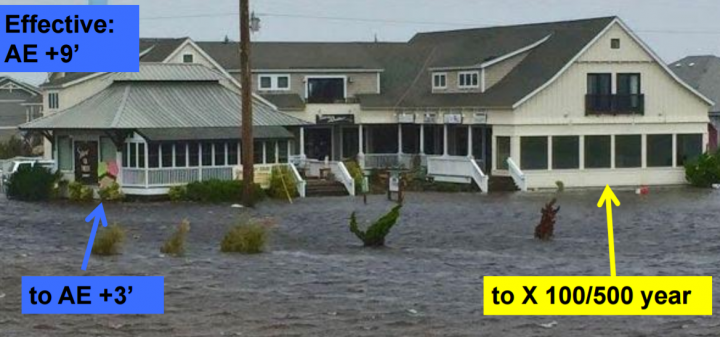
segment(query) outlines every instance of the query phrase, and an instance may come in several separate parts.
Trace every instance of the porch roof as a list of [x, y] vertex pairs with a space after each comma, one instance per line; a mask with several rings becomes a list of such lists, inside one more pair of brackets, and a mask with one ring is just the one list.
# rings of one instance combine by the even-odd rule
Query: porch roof
[[[236, 140], [241, 138], [241, 129], [237, 127], [206, 127], [202, 128], [167, 128], [145, 129], [138, 129], [137, 132], [150, 141], [180, 141], [203, 140]], [[288, 139], [293, 138], [293, 134], [283, 127], [277, 126], [253, 126], [253, 139]]]
[[[241, 128], [241, 99], [237, 93], [216, 82], [116, 82], [108, 88], [69, 109], [39, 119], [19, 126], [25, 130], [49, 130], [66, 129], [107, 130], [170, 129], [212, 128]], [[268, 105], [255, 101], [253, 105], [253, 123], [254, 127], [303, 125], [309, 123], [278, 111]]]

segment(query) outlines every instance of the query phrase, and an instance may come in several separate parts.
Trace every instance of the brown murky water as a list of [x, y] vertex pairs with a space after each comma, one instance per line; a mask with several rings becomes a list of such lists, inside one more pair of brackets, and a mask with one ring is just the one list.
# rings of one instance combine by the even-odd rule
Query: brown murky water
[[[0, 336], [502, 336], [720, 336], [720, 319], [713, 317], [483, 317], [482, 277], [489, 275], [609, 275], [605, 211], [596, 206], [600, 192], [568, 192], [560, 197], [561, 210], [554, 243], [541, 243], [531, 239], [540, 208], [551, 195], [410, 194], [400, 223], [388, 239], [389, 249], [363, 250], [347, 228], [349, 212], [357, 210], [361, 219], [375, 218], [392, 206], [381, 197], [372, 197], [367, 207], [357, 198], [302, 199], [293, 206], [269, 201], [251, 213], [278, 219], [268, 253], [257, 256], [233, 256], [217, 252], [222, 235], [245, 210], [221, 206], [167, 203], [106, 205], [109, 220], [126, 226], [129, 239], [121, 256], [91, 259], [87, 273], [80, 270], [90, 225], [83, 221], [94, 205], [30, 204], [0, 200]], [[686, 189], [655, 190], [644, 199], [631, 193], [617, 193], [623, 205], [614, 211], [618, 275], [714, 275], [714, 312], [718, 310], [720, 258], [720, 192]], [[21, 316], [21, 276], [33, 275], [165, 275], [165, 315]], [[184, 217], [192, 222], [186, 258], [160, 257], [159, 247]], [[555, 321], [557, 325], [549, 330], [539, 325]]]

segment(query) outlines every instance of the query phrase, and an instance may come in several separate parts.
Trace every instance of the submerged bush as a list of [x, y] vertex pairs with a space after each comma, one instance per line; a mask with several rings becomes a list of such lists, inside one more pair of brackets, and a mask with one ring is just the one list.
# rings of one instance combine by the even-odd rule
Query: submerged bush
[[720, 183], [720, 150], [714, 154], [704, 153], [698, 158], [685, 164], [686, 176], [686, 180], [693, 186], [706, 188], [710, 187], [714, 184]]
[[[210, 180], [206, 181], [189, 183], [186, 187], [186, 200], [191, 201], [209, 203], [234, 202], [238, 202], [242, 201], [243, 182], [236, 180], [227, 181], [215, 180]], [[262, 201], [265, 197], [265, 193], [259, 185], [254, 184], [253, 197], [254, 201]]]
[[297, 188], [295, 187], [293, 174], [289, 168], [285, 166], [276, 166], [272, 168], [271, 174], [270, 187], [268, 191], [269, 196], [276, 199], [287, 199], [289, 194], [289, 198], [296, 198], [298, 195]]
[[28, 166], [22, 166], [14, 173], [9, 178], [7, 184], [8, 184], [6, 193], [9, 198], [24, 201], [44, 201], [48, 200], [55, 195], [54, 191], [56, 183], [60, 181], [60, 175], [51, 173], [48, 169], [44, 168], [38, 165], [32, 167]]
[[170, 201], [175, 202], [186, 201], [187, 199], [187, 190], [186, 186], [174, 186], [169, 189], [168, 196], [170, 200]]
[[539, 224], [535, 229], [535, 238], [536, 238], [542, 241], [547, 241], [551, 240], [554, 235], [554, 226], [556, 222], [556, 217], [561, 207], [553, 208], [557, 200], [553, 199], [541, 210], [542, 214], [541, 220]]
[[114, 224], [104, 228], [99, 228], [95, 241], [92, 248], [92, 254], [103, 256], [117, 255], [121, 246], [125, 239], [125, 232], [118, 224]]
[[354, 181], [355, 185], [356, 195], [362, 194], [362, 187], [364, 179], [364, 175], [363, 171], [360, 166], [356, 161], [348, 161], [344, 163], [348, 171], [352, 177]]
[[385, 245], [385, 239], [394, 225], [397, 223], [402, 205], [397, 205], [388, 213], [382, 217], [364, 231], [359, 229], [355, 212], [351, 213], [350, 224], [350, 231], [358, 237], [363, 242], [365, 247], [380, 247]]
[[177, 256], [184, 254], [185, 250], [185, 243], [187, 234], [190, 229], [190, 223], [187, 219], [183, 220], [178, 226], [177, 229], [173, 234], [164, 244], [161, 248], [161, 252], [165, 254], [169, 254]]
[[255, 221], [251, 220], [244, 224], [238, 225], [234, 227], [226, 234], [221, 243], [221, 251], [228, 253], [259, 254], [263, 252], [266, 242], [268, 234], [268, 228], [265, 226]]
[[79, 182], [73, 182], [68, 185], [69, 197], [70, 200], [76, 202], [88, 202], [94, 200], [94, 192], [92, 188], [86, 186]]
[[99, 189], [98, 195], [102, 201], [108, 201], [112, 202], [124, 200], [125, 196], [121, 190], [120, 185], [116, 182], [114, 182], [108, 186]]

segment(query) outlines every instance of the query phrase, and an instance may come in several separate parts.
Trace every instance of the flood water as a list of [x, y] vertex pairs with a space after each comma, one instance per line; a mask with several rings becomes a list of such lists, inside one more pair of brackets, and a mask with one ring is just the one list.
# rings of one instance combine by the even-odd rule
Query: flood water
[[[294, 205], [268, 201], [252, 211], [221, 205], [174, 204], [165, 203], [106, 205], [108, 221], [120, 223], [129, 233], [122, 255], [108, 258], [91, 257], [87, 273], [80, 270], [91, 226], [83, 221], [95, 205], [29, 204], [0, 199], [0, 336], [473, 336], [720, 336], [720, 318], [708, 317], [483, 317], [483, 276], [608, 276], [609, 270], [605, 209], [596, 207], [601, 190], [589, 192], [567, 192], [559, 196], [560, 211], [554, 241], [544, 244], [533, 239], [534, 227], [540, 219], [540, 209], [553, 194], [409, 194], [399, 223], [387, 239], [388, 249], [364, 249], [347, 229], [350, 211], [357, 211], [360, 220], [375, 219], [393, 206], [381, 196], [371, 197], [366, 207], [359, 198], [325, 198], [298, 200]], [[714, 276], [714, 312], [718, 313], [720, 257], [720, 190], [666, 189], [641, 197], [629, 192], [616, 193], [623, 205], [614, 209], [615, 243], [618, 276]], [[165, 315], [73, 315], [21, 316], [21, 276], [154, 275], [165, 276]], [[218, 252], [222, 235], [247, 212], [257, 217], [273, 217], [277, 223], [267, 253], [255, 256], [229, 255]], [[191, 221], [187, 255], [182, 258], [161, 257], [159, 247], [185, 217]], [[541, 325], [556, 322], [551, 329]]]

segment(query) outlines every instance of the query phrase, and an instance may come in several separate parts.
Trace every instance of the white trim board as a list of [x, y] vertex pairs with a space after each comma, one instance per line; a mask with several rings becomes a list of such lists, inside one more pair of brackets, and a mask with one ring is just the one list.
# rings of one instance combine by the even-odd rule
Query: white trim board
[[676, 82], [704, 101], [711, 106], [716, 104], [700, 93], [678, 78], [657, 55], [624, 24], [620, 18], [615, 18], [598, 34], [556, 74], [551, 79], [541, 86], [533, 91], [517, 102], [513, 104], [512, 108], [516, 109], [536, 95], [548, 87], [566, 73], [569, 68], [576, 63], [579, 58], [583, 55], [605, 35], [616, 23], [651, 56]]

